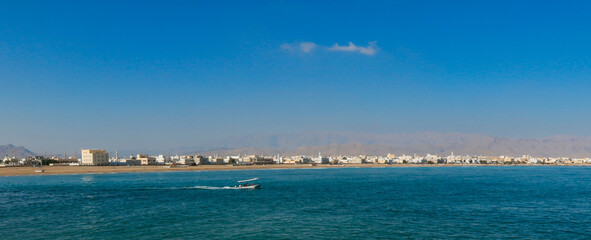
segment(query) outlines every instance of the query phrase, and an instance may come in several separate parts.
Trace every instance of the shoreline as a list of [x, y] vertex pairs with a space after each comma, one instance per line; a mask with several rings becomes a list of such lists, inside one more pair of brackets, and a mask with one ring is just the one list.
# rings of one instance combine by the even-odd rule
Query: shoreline
[[[272, 165], [254, 165], [244, 166], [222, 165], [206, 165], [168, 168], [162, 165], [140, 166], [46, 166], [34, 168], [35, 167], [6, 167], [0, 168], [0, 177], [13, 176], [51, 175], [88, 174], [113, 173], [129, 173], [152, 172], [179, 172], [202, 171], [230, 171], [272, 169], [315, 169], [348, 168], [393, 168], [416, 167], [486, 167], [503, 166], [507, 167], [516, 166], [530, 167], [535, 166], [591, 166], [591, 164], [539, 164], [517, 165], [491, 164], [484, 165], [478, 164], [465, 164], [461, 165], [439, 164], [426, 164], [422, 165], [414, 164], [348, 164], [340, 166], [336, 165], [314, 165], [304, 164], [298, 165], [274, 164]], [[44, 170], [44, 172], [35, 172], [35, 170]]]

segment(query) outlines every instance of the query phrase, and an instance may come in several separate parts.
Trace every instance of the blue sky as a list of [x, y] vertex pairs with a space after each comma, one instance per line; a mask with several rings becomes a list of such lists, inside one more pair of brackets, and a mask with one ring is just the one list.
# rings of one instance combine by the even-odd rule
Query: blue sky
[[166, 149], [242, 135], [328, 131], [399, 133], [427, 131], [476, 133], [524, 138], [558, 135], [591, 135], [590, 117], [591, 63], [591, 15], [589, 2], [508, 1], [212, 1], [3, 1], [0, 6], [0, 144], [13, 143], [41, 152], [75, 151], [81, 147], [132, 149]]

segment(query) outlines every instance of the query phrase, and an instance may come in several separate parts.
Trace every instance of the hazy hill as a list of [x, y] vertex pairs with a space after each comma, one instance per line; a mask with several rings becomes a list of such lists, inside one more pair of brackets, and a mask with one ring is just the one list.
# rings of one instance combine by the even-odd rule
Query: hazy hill
[[279, 153], [284, 154], [298, 154], [315, 155], [320, 152], [325, 155], [344, 154], [366, 154], [371, 155], [376, 154], [383, 155], [388, 153], [403, 154], [448, 154], [452, 152], [456, 154], [507, 155], [516, 156], [526, 154], [538, 156], [554, 156], [591, 157], [591, 137], [563, 136], [556, 136], [532, 139], [521, 139], [489, 136], [477, 134], [447, 133], [421, 132], [422, 133], [398, 134], [339, 133], [317, 133], [295, 134], [260, 135], [247, 136], [229, 139], [211, 144], [204, 144], [202, 149], [214, 149], [200, 152], [207, 155], [215, 154], [226, 155], [249, 154], [260, 154], [271, 155]]
[[355, 143], [368, 145], [379, 144], [384, 145], [407, 146], [414, 146], [422, 144], [436, 144], [457, 143], [479, 141], [484, 138], [488, 138], [488, 136], [475, 134], [447, 133], [426, 132], [406, 134], [386, 134], [352, 133], [344, 132], [340, 133], [323, 132], [319, 133], [285, 134], [263, 135], [253, 135], [231, 138], [217, 142], [202, 144], [202, 148], [218, 148], [222, 147], [229, 148], [246, 148], [250, 147], [263, 148], [270, 148], [283, 150], [294, 149], [304, 146], [316, 146], [338, 144], [351, 144]]
[[29, 150], [22, 146], [15, 146], [11, 144], [7, 144], [9, 145], [0, 145], [0, 158], [4, 158], [7, 155], [11, 157], [15, 155], [15, 153], [18, 158], [21, 158], [38, 155]]

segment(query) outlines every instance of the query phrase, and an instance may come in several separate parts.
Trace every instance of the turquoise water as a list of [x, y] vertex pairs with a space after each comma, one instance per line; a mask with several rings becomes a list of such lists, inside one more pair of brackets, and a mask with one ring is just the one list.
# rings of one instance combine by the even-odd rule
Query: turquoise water
[[[586, 239], [591, 235], [591, 167], [419, 167], [415, 168], [358, 168], [227, 171], [65, 175], [57, 176], [21, 176], [0, 178], [0, 239], [215, 239], [394, 239], [430, 239], [434, 238], [457, 239], [507, 238], [528, 239]], [[261, 190], [238, 190], [219, 188], [236, 185], [234, 180], [260, 177]]]

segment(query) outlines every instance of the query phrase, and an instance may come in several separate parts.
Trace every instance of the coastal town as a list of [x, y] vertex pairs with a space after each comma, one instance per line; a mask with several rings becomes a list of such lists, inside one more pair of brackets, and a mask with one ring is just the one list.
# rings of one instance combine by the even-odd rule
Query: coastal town
[[336, 165], [343, 166], [355, 164], [414, 165], [520, 165], [558, 165], [581, 164], [591, 164], [591, 158], [549, 157], [538, 157], [529, 155], [515, 156], [492, 156], [470, 155], [457, 155], [453, 153], [446, 156], [431, 154], [422, 155], [388, 154], [384, 156], [360, 155], [352, 156], [348, 155], [324, 156], [320, 153], [316, 156], [299, 155], [293, 156], [283, 156], [278, 154], [274, 156], [248, 155], [223, 156], [183, 155], [164, 155], [132, 154], [126, 157], [120, 157], [117, 151], [112, 157], [106, 149], [81, 149], [80, 157], [76, 156], [35, 156], [21, 158], [5, 155], [0, 163], [0, 167], [21, 167], [26, 166], [30, 167], [51, 166], [133, 166], [160, 165], [166, 167], [175, 167], [209, 165], [231, 165], [235, 166], [248, 165], [270, 165], [274, 164], [291, 165]]

